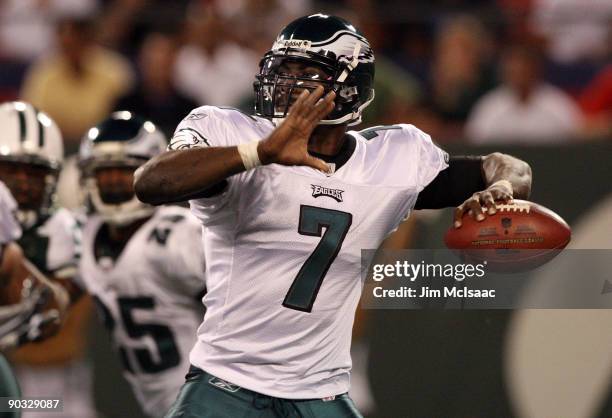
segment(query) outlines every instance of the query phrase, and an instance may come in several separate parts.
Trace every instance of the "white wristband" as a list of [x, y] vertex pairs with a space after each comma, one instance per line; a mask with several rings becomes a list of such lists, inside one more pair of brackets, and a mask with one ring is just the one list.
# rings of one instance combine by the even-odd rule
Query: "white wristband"
[[261, 165], [259, 158], [257, 149], [259, 141], [251, 141], [253, 142], [244, 143], [237, 146], [237, 149], [241, 157], [243, 163], [247, 171]]

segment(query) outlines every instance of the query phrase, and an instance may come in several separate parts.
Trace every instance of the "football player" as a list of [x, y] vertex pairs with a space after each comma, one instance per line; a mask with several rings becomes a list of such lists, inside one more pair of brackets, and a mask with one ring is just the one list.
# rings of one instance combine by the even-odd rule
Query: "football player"
[[21, 250], [13, 244], [21, 235], [21, 229], [15, 217], [15, 213], [17, 209], [16, 202], [4, 183], [0, 179], [0, 286], [6, 285], [16, 274], [16, 268], [22, 258]]
[[[48, 282], [55, 290], [61, 287], [46, 279], [55, 279], [61, 282], [75, 275], [77, 267], [79, 234], [76, 219], [68, 210], [57, 207], [55, 194], [57, 182], [63, 158], [63, 145], [61, 133], [53, 120], [47, 115], [26, 102], [8, 102], [0, 105], [0, 177], [7, 187], [17, 203], [15, 214], [23, 232], [17, 242], [23, 250], [28, 270], [36, 270], [35, 274]], [[68, 301], [62, 296], [62, 308]]]
[[347, 394], [349, 387], [351, 327], [361, 291], [361, 249], [375, 248], [415, 209], [457, 206], [455, 224], [460, 227], [463, 214], [469, 212], [478, 220], [495, 211], [495, 201], [528, 196], [532, 177], [528, 164], [500, 153], [470, 158], [450, 157], [433, 143], [427, 134], [408, 124], [375, 127], [359, 131], [347, 131], [347, 127], [360, 123], [362, 110], [373, 100], [374, 55], [365, 37], [346, 20], [317, 13], [294, 21], [282, 30], [270, 51], [263, 56], [255, 85], [255, 117], [225, 108], [206, 106], [194, 110], [178, 126], [168, 152], [151, 160], [136, 172], [135, 190], [141, 199], [154, 205], [189, 198], [192, 211], [205, 226], [204, 235], [208, 292], [204, 299], [207, 313], [190, 356], [192, 368], [168, 417], [361, 417]]
[[[4, 296], [4, 288], [10, 281], [22, 279], [23, 274], [19, 266], [22, 260], [21, 250], [13, 242], [21, 236], [21, 230], [17, 221], [14, 216], [17, 206], [12, 196], [4, 184], [0, 180], [0, 296]], [[22, 322], [21, 316], [25, 310], [20, 307], [11, 306], [5, 307], [4, 297], [0, 297], [0, 350], [8, 348], [8, 344], [3, 343], [16, 326], [8, 322], [14, 322], [14, 317], [19, 317], [19, 326]], [[8, 363], [0, 351], [0, 397], [18, 397], [20, 393], [18, 384]], [[19, 417], [19, 412], [13, 413], [2, 413], [0, 416], [8, 418]], [[8, 339], [15, 340], [11, 335]]]
[[[0, 397], [9, 397], [18, 398], [21, 394], [17, 380], [9, 364], [2, 354], [24, 343], [40, 338], [47, 327], [58, 323], [60, 318], [58, 299], [67, 300], [67, 294], [60, 286], [53, 284], [24, 258], [20, 247], [15, 241], [21, 237], [21, 228], [15, 216], [17, 205], [8, 188], [0, 180]], [[8, 289], [11, 284], [20, 285], [24, 283], [17, 298], [13, 298]], [[21, 416], [19, 410], [0, 412], [0, 417], [8, 418]], [[55, 303], [54, 307], [50, 307], [49, 302]]]
[[[90, 370], [82, 355], [84, 344], [76, 344], [75, 341], [83, 339], [83, 328], [87, 322], [87, 310], [86, 301], [63, 315], [69, 303], [67, 292], [77, 292], [69, 281], [77, 272], [79, 238], [78, 224], [73, 214], [64, 208], [58, 208], [56, 200], [56, 186], [63, 159], [63, 140], [58, 127], [48, 115], [23, 102], [9, 102], [0, 105], [0, 175], [17, 201], [16, 215], [24, 232], [18, 241], [26, 259], [24, 262], [32, 277], [14, 285], [10, 291], [16, 294], [30, 293], [30, 286], [33, 281], [42, 281], [54, 291], [65, 325], [57, 335], [58, 325], [50, 323], [35, 339], [49, 338], [41, 344], [23, 346], [11, 353], [10, 359], [13, 364], [23, 392], [27, 396], [39, 396], [60, 395], [67, 399], [78, 399], [78, 403], [67, 402], [63, 413], [69, 415], [92, 416], [93, 402], [86, 382], [91, 379]], [[28, 329], [29, 320], [24, 320], [21, 328], [12, 334], [16, 336]], [[54, 311], [44, 312], [48, 315]]]
[[126, 111], [119, 111], [90, 130], [81, 143], [79, 158], [82, 182], [86, 193], [86, 199], [93, 213], [88, 217], [83, 230], [82, 254], [78, 285], [94, 297], [122, 362], [124, 376], [131, 385], [143, 410], [152, 417], [160, 417], [175, 399], [189, 365], [188, 353], [193, 345], [195, 332], [203, 317], [204, 264], [200, 223], [187, 209], [176, 206], [155, 207], [142, 203], [136, 198], [133, 187], [134, 170], [152, 157], [164, 151], [167, 146], [167, 139], [153, 123]]
[[0, 126], [2, 130], [0, 137], [0, 176], [18, 203], [16, 215], [23, 229], [23, 235], [19, 240], [26, 256], [30, 260], [44, 273], [59, 279], [73, 276], [76, 272], [76, 241], [78, 237], [76, 220], [70, 212], [56, 206], [56, 186], [63, 158], [63, 140], [58, 127], [49, 116], [25, 102], [8, 102], [0, 105]]

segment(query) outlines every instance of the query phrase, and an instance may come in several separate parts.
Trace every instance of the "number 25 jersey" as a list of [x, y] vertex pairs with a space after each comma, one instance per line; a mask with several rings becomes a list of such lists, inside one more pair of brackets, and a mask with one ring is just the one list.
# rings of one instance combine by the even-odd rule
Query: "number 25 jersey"
[[83, 231], [83, 250], [80, 265], [80, 276], [74, 281], [94, 297], [121, 360], [124, 376], [131, 386], [143, 410], [151, 417], [162, 416], [171, 406], [184, 380], [184, 376], [189, 366], [188, 355], [194, 341], [194, 333], [203, 317], [204, 309], [200, 300], [205, 285], [204, 276], [204, 262], [201, 250], [201, 225], [185, 208], [166, 206], [158, 209], [130, 238], [115, 260], [107, 249], [117, 244], [110, 244], [108, 238], [108, 227], [97, 214], [88, 219]]
[[[394, 125], [348, 133], [342, 149], [334, 160], [335, 173], [328, 175], [308, 167], [271, 164], [240, 173], [227, 179], [223, 191], [214, 196], [190, 201], [191, 210], [205, 225], [203, 236], [207, 273], [206, 317], [198, 332], [197, 341], [189, 359], [193, 364], [227, 381], [270, 396], [294, 399], [320, 398], [346, 393], [349, 387], [351, 329], [362, 288], [361, 268], [361, 249], [374, 249], [409, 215], [421, 190], [446, 166], [446, 154], [431, 142], [430, 138], [412, 125]], [[275, 127], [267, 120], [246, 115], [234, 110], [205, 106], [195, 110], [180, 123], [170, 144], [171, 149], [207, 146], [233, 146], [267, 137]]]

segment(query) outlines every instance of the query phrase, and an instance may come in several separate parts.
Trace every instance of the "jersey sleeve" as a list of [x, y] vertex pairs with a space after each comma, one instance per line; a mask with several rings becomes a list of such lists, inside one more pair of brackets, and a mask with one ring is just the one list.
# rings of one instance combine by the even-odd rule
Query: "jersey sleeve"
[[170, 278], [172, 287], [184, 294], [196, 296], [202, 293], [205, 288], [205, 263], [202, 239], [202, 227], [199, 221], [190, 213], [186, 212], [183, 218], [175, 223], [169, 236], [167, 247], [168, 257], [164, 257], [163, 263], [160, 267], [165, 270], [166, 276]]
[[395, 155], [401, 155], [402, 163], [396, 173], [406, 190], [406, 197], [399, 209], [396, 226], [408, 217], [415, 206], [419, 193], [438, 176], [440, 172], [448, 167], [448, 154], [435, 144], [429, 135], [412, 125], [402, 124], [397, 126], [402, 130], [388, 130], [394, 146], [388, 150]]
[[[210, 106], [203, 106], [193, 110], [189, 115], [180, 122], [170, 143], [169, 150], [181, 150], [199, 147], [223, 147], [236, 146], [243, 143], [261, 139], [255, 135], [248, 134], [256, 123], [252, 116], [247, 115], [235, 109]], [[240, 186], [247, 174], [243, 172], [229, 177], [221, 182], [202, 192], [200, 196], [189, 201], [193, 213], [202, 221], [214, 218], [220, 214], [234, 195], [238, 195]]]
[[49, 224], [44, 226], [44, 233], [49, 239], [49, 246], [47, 260], [47, 269], [55, 278], [62, 279], [69, 279], [75, 277], [78, 272], [78, 266], [81, 254], [82, 235], [82, 225], [73, 213], [65, 209], [60, 209], [54, 216]]
[[448, 167], [449, 155], [434, 143], [429, 135], [411, 125], [402, 125], [404, 129], [408, 129], [416, 144], [417, 165], [416, 178], [418, 192], [422, 191], [427, 185], [433, 181], [440, 172]]
[[187, 149], [197, 147], [221, 147], [236, 146], [243, 142], [242, 136], [237, 134], [236, 129], [235, 122], [232, 118], [232, 113], [236, 113], [236, 110], [225, 109], [212, 106], [203, 106], [193, 110], [190, 114], [181, 121], [177, 127], [168, 147], [170, 150], [176, 150]]
[[17, 209], [17, 205], [13, 197], [7, 187], [0, 180], [0, 244], [5, 244], [19, 239], [21, 235], [21, 229], [16, 219], [15, 214]]

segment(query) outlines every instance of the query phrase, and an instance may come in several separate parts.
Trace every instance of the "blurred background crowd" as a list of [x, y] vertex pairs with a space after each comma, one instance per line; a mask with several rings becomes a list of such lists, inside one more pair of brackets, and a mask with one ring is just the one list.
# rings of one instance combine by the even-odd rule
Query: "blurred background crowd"
[[502, 142], [549, 143], [610, 137], [612, 127], [612, 2], [608, 0], [432, 0], [424, 2], [357, 0], [314, 1], [303, 0], [1, 0], [0, 5], [0, 101], [22, 98], [53, 116], [63, 131], [68, 154], [75, 151], [82, 133], [117, 108], [133, 110], [155, 121], [170, 135], [179, 120], [195, 106], [205, 104], [231, 106], [252, 110], [252, 83], [261, 55], [269, 48], [278, 30], [294, 17], [318, 11], [340, 15], [356, 23], [372, 43], [376, 56], [376, 100], [365, 113], [367, 124], [412, 123], [431, 134], [439, 143], [466, 141], [478, 143]]

